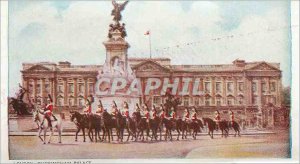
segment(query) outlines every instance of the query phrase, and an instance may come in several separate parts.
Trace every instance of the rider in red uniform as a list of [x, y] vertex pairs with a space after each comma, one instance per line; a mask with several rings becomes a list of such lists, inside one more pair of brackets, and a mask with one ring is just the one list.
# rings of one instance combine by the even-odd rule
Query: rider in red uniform
[[91, 109], [91, 104], [89, 100], [87, 98], [86, 107], [84, 110], [84, 113], [89, 114], [91, 114], [92, 110]]
[[192, 111], [192, 121], [197, 121], [197, 114], [195, 108], [193, 108]]
[[112, 108], [112, 116], [117, 116], [118, 112], [119, 112], [117, 108], [117, 106], [115, 102], [116, 101], [113, 101]]
[[147, 123], [149, 123], [150, 119], [150, 115], [148, 106], [145, 104], [144, 105], [144, 115], [146, 118]]
[[156, 119], [157, 117], [157, 111], [155, 105], [153, 105], [152, 112], [152, 119]]
[[101, 100], [99, 100], [99, 103], [98, 108], [96, 112], [98, 114], [101, 116], [104, 111], [104, 110]]
[[127, 119], [129, 116], [129, 109], [128, 105], [126, 101], [125, 100], [123, 106], [124, 110], [124, 114]]
[[215, 121], [217, 125], [217, 131], [219, 128], [219, 124], [220, 120], [221, 120], [219, 111], [217, 109], [215, 112]]
[[190, 118], [190, 114], [188, 108], [185, 108], [184, 117], [184, 121], [188, 121]]
[[53, 109], [52, 99], [50, 95], [48, 94], [47, 104], [44, 110], [44, 117], [41, 124], [41, 128], [43, 128], [43, 126], [45, 118], [47, 119], [49, 127], [52, 128], [51, 117], [51, 116], [55, 119], [53, 120], [57, 120], [52, 113]]
[[176, 120], [177, 116], [176, 112], [175, 111], [173, 107], [171, 112], [170, 116], [171, 114], [171, 119], [174, 120]]

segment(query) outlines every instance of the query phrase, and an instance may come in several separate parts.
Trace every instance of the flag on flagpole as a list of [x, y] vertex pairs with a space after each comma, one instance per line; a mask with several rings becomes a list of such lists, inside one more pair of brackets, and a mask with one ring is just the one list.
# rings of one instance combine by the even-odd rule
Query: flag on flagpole
[[150, 30], [146, 31], [144, 35], [150, 35], [150, 31], [148, 31]]

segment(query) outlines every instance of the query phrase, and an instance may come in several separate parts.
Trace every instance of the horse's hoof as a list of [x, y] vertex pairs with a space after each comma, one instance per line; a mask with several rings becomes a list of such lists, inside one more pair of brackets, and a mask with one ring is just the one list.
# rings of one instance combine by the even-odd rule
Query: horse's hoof
[[50, 142], [47, 143], [50, 144]]
[[42, 144], [47, 144], [45, 142]]
[[77, 140], [74, 141], [77, 142]]
[[63, 142], [58, 142], [61, 144]]
[[85, 140], [82, 142], [87, 142]]

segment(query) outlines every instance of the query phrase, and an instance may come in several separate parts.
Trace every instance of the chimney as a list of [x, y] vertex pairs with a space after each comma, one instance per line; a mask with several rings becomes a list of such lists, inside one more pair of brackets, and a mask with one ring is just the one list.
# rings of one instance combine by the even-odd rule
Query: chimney
[[246, 64], [245, 60], [244, 60], [237, 59], [233, 61], [233, 64], [238, 67], [244, 67]]
[[58, 66], [62, 68], [69, 68], [71, 65], [71, 63], [67, 61], [63, 62], [59, 62]]

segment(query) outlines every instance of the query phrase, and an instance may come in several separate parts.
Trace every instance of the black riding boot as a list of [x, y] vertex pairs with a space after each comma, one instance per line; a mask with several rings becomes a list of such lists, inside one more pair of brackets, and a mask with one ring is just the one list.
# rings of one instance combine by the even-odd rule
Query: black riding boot
[[52, 116], [54, 119], [54, 121], [57, 121], [57, 119], [53, 114]]

